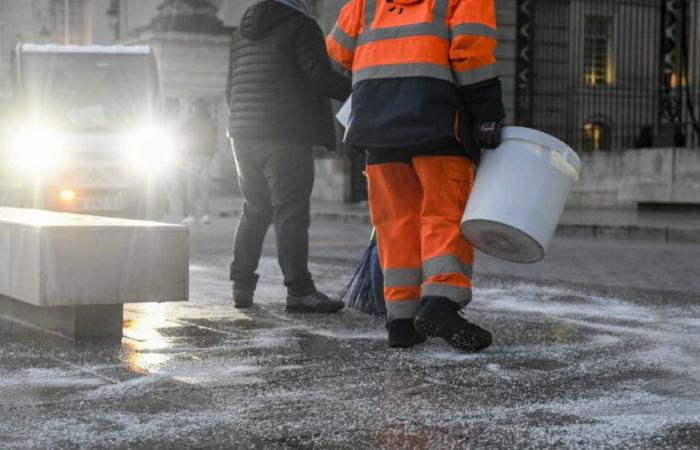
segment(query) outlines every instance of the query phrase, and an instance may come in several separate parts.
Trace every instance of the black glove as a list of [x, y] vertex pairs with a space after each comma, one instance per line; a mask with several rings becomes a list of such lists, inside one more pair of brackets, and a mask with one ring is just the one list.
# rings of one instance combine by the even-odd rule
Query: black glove
[[501, 139], [502, 129], [504, 125], [503, 121], [498, 121], [496, 122], [484, 122], [479, 124], [476, 131], [478, 142], [482, 148], [491, 149], [498, 147], [501, 143]]

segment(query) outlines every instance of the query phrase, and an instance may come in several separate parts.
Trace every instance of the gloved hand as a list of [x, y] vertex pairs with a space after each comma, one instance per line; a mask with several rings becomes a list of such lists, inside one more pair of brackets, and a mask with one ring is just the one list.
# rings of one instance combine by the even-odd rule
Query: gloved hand
[[495, 122], [484, 122], [477, 125], [477, 139], [479, 144], [482, 148], [491, 149], [498, 147], [501, 143], [501, 139], [502, 129], [504, 125], [503, 121], [499, 121]]

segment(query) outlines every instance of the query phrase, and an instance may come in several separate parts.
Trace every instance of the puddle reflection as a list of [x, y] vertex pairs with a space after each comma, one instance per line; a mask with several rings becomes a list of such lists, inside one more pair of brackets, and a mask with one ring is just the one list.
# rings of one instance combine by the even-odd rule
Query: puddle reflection
[[169, 342], [158, 330], [167, 326], [168, 322], [165, 316], [165, 305], [157, 303], [141, 304], [139, 317], [125, 320], [123, 324], [123, 333], [125, 337], [123, 344], [124, 351], [123, 358], [124, 363], [132, 372], [141, 374], [158, 373], [170, 358], [167, 351], [171, 346]]

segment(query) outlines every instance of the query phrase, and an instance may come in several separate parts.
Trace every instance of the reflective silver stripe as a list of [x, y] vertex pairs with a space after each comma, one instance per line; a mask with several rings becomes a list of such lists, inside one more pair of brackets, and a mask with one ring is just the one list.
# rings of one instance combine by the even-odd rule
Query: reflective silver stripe
[[453, 286], [445, 284], [435, 283], [428, 283], [423, 285], [422, 290], [422, 297], [433, 296], [445, 297], [461, 305], [467, 305], [472, 299], [472, 289]]
[[376, 0], [365, 0], [365, 25], [364, 30], [358, 38], [358, 45], [362, 45], [377, 40], [424, 35], [438, 36], [449, 40], [449, 32], [445, 24], [449, 0], [436, 0], [433, 12], [433, 22], [406, 25], [395, 27], [376, 29], [372, 29], [372, 24], [374, 20], [376, 11]]
[[470, 85], [476, 83], [496, 77], [497, 75], [495, 68], [495, 64], [490, 64], [488, 65], [465, 71], [454, 72], [457, 81], [460, 86]]
[[422, 267], [423, 274], [426, 280], [430, 277], [441, 274], [448, 273], [455, 273], [464, 274], [467, 278], [471, 279], [473, 270], [471, 265], [464, 264], [460, 259], [452, 255], [446, 255], [432, 258], [423, 262]]
[[407, 300], [405, 301], [387, 301], [386, 304], [388, 320], [405, 319], [412, 319], [416, 317], [421, 307], [419, 300]]
[[464, 35], [471, 36], [481, 36], [490, 38], [495, 39], [497, 38], [497, 30], [486, 25], [481, 23], [464, 23], [455, 26], [450, 29], [450, 34], [451, 38]]
[[365, 0], [365, 31], [369, 31], [374, 20], [376, 9], [376, 0]]
[[447, 11], [449, 3], [449, 0], [436, 0], [435, 5], [433, 12], [434, 16], [433, 23], [440, 24], [446, 27], [446, 21]]
[[338, 44], [344, 48], [349, 51], [354, 52], [355, 48], [357, 44], [357, 40], [346, 33], [336, 25], [331, 32], [330, 35]]
[[419, 287], [422, 283], [422, 273], [421, 269], [404, 268], [402, 269], [388, 269], [384, 271], [384, 288], [393, 287]]
[[357, 42], [358, 46], [364, 45], [376, 41], [391, 39], [419, 36], [435, 36], [447, 40], [449, 39], [449, 32], [444, 24], [426, 23], [415, 24], [396, 27], [375, 29], [366, 31], [359, 36]]
[[362, 69], [353, 73], [353, 84], [366, 80], [375, 79], [412, 77], [425, 76], [444, 80], [454, 84], [455, 81], [451, 68], [427, 63], [410, 63], [408, 64], [400, 64], [375, 66]]

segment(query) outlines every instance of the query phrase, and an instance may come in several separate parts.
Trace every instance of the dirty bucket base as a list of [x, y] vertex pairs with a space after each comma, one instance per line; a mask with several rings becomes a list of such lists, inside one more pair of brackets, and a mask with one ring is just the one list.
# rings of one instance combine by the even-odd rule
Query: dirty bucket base
[[483, 252], [497, 258], [512, 262], [523, 263], [534, 263], [544, 258], [545, 250], [539, 242], [521, 230], [499, 222], [481, 219], [475, 219], [463, 223], [461, 228], [464, 235], [473, 245]]

